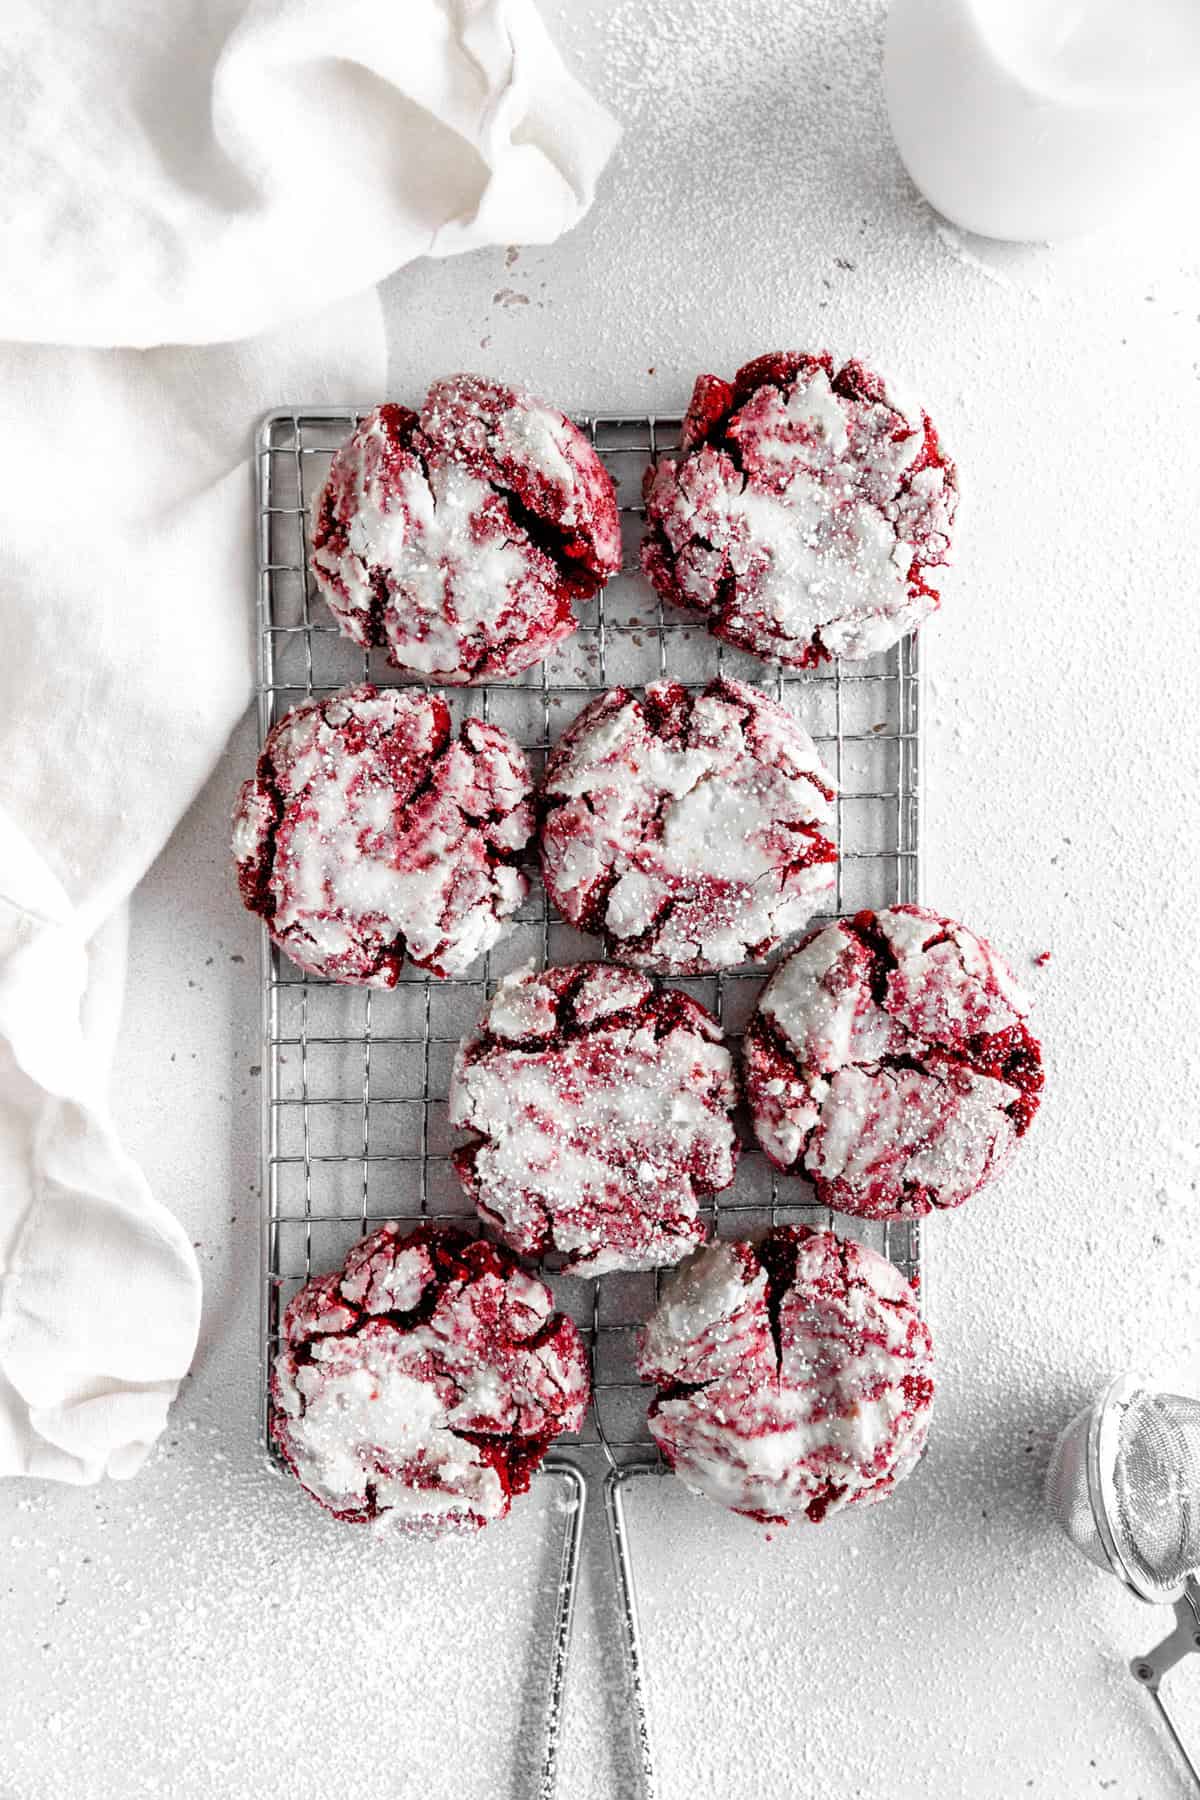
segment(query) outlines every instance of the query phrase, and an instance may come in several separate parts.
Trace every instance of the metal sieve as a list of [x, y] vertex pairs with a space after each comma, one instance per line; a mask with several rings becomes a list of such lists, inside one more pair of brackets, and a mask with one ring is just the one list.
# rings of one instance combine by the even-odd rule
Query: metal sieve
[[1182, 1740], [1159, 1690], [1163, 1677], [1185, 1656], [1200, 1649], [1200, 1506], [1200, 1400], [1159, 1391], [1138, 1374], [1126, 1373], [1116, 1378], [1092, 1405], [1077, 1415], [1059, 1437], [1046, 1476], [1046, 1501], [1069, 1540], [1096, 1565], [1115, 1575], [1143, 1601], [1174, 1606], [1176, 1628], [1151, 1651], [1130, 1663], [1133, 1675], [1150, 1693], [1199, 1793], [1200, 1771]]

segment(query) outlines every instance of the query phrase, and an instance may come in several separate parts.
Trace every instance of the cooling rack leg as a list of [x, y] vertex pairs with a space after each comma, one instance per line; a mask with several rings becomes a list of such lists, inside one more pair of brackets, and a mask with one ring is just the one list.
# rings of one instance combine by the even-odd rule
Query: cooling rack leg
[[643, 1652], [638, 1614], [635, 1580], [624, 1508], [624, 1490], [629, 1481], [644, 1476], [658, 1476], [661, 1472], [657, 1464], [639, 1463], [614, 1468], [607, 1474], [605, 1490], [606, 1514], [621, 1608], [629, 1689], [630, 1718], [633, 1731], [636, 1765], [639, 1770], [643, 1800], [655, 1800], [658, 1792], [647, 1709]]
[[572, 1463], [550, 1459], [543, 1466], [541, 1478], [557, 1481], [564, 1488], [566, 1517], [559, 1570], [548, 1697], [545, 1720], [543, 1757], [537, 1793], [538, 1800], [555, 1800], [558, 1770], [558, 1753], [588, 1490], [585, 1475]]

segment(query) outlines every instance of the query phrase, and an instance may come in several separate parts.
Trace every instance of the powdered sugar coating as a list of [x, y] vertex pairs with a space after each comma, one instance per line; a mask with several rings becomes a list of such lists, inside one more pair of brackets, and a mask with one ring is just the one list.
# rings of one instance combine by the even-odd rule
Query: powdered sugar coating
[[716, 1242], [695, 1253], [669, 1278], [639, 1343], [638, 1372], [661, 1390], [650, 1408], [649, 1426], [669, 1464], [688, 1486], [738, 1512], [767, 1523], [819, 1522], [834, 1511], [880, 1501], [914, 1467], [925, 1442], [933, 1393], [932, 1343], [910, 1287], [891, 1263], [862, 1245], [804, 1227], [779, 1227], [758, 1244]]
[[234, 817], [233, 848], [245, 906], [262, 916], [276, 942], [300, 967], [340, 982], [393, 987], [406, 957], [437, 976], [459, 976], [507, 933], [529, 885], [516, 863], [533, 830], [530, 771], [523, 753], [503, 731], [479, 719], [468, 719], [454, 739], [449, 710], [442, 697], [410, 690], [379, 690], [367, 683], [291, 709], [269, 734], [254, 777], [242, 787]]
[[574, 1322], [554, 1310], [551, 1292], [501, 1247], [424, 1225], [406, 1233], [392, 1222], [354, 1246], [342, 1271], [317, 1277], [296, 1295], [283, 1317], [283, 1344], [272, 1369], [272, 1435], [289, 1467], [312, 1496], [341, 1519], [425, 1530], [481, 1526], [508, 1513], [512, 1496], [524, 1491], [554, 1437], [581, 1426], [591, 1394], [587, 1352]]
[[572, 602], [589, 596], [621, 566], [619, 527], [613, 484], [595, 450], [567, 418], [523, 390], [460, 374], [433, 384], [419, 414], [397, 405], [382, 405], [366, 416], [333, 461], [327, 482], [313, 505], [311, 569], [343, 631], [362, 646], [382, 645], [395, 666], [426, 682], [454, 684], [508, 679], [531, 666], [576, 628]]
[[960, 1204], [1000, 1171], [1037, 1110], [1042, 1082], [1040, 1047], [1026, 1025], [1028, 1004], [1007, 967], [986, 942], [955, 922], [920, 907], [902, 906], [834, 922], [805, 941], [779, 966], [764, 990], [745, 1037], [746, 1087], [758, 1142], [780, 1169], [808, 1176], [823, 1204], [868, 1218], [909, 1217]]
[[719, 677], [697, 695], [668, 680], [650, 685], [643, 700], [619, 687], [590, 704], [554, 748], [542, 783], [540, 846], [543, 880], [553, 902], [569, 923], [603, 936], [608, 952], [623, 962], [663, 973], [703, 973], [763, 957], [805, 924], [835, 883], [836, 850], [832, 841], [835, 785], [803, 727], [784, 706], [747, 685]]
[[793, 667], [808, 667], [831, 657], [864, 658], [886, 649], [937, 609], [939, 596], [929, 581], [930, 571], [948, 561], [958, 479], [927, 415], [903, 410], [879, 377], [852, 360], [836, 371], [831, 356], [776, 352], [741, 368], [731, 384], [709, 375], [699, 377], [685, 422], [680, 459], [660, 461], [647, 477], [647, 526], [642, 566], [662, 597], [703, 615], [714, 634], [741, 648]]
[[450, 1092], [450, 1122], [476, 1134], [476, 1141], [456, 1153], [455, 1165], [482, 1218], [515, 1249], [530, 1255], [561, 1251], [571, 1272], [587, 1275], [662, 1267], [674, 1262], [706, 1237], [698, 1203], [733, 1180], [738, 1145], [730, 1116], [737, 1095], [732, 1059], [713, 1016], [683, 993], [657, 988], [644, 974], [608, 965], [582, 964], [510, 975], [500, 985], [477, 1030], [458, 1050]]

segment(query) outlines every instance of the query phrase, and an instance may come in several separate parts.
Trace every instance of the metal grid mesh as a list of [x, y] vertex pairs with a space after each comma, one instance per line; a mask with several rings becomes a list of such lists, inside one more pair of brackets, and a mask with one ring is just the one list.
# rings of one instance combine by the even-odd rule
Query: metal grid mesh
[[[473, 1214], [448, 1161], [456, 1136], [447, 1125], [445, 1104], [454, 1050], [500, 976], [531, 959], [556, 964], [601, 955], [601, 947], [554, 916], [531, 867], [531, 891], [514, 931], [467, 980], [438, 981], [410, 969], [392, 992], [349, 988], [302, 974], [263, 937], [263, 1369], [275, 1352], [282, 1309], [308, 1275], [337, 1265], [354, 1239], [388, 1218], [442, 1218], [473, 1229]], [[616, 684], [638, 686], [663, 676], [700, 688], [719, 671], [771, 690], [797, 712], [839, 781], [837, 914], [918, 899], [920, 681], [915, 638], [868, 662], [786, 674], [718, 644], [704, 628], [662, 606], [638, 572], [642, 477], [649, 460], [678, 447], [679, 418], [607, 416], [580, 420], [616, 481], [625, 543], [624, 572], [580, 611], [580, 631], [517, 682], [443, 691], [456, 721], [475, 711], [508, 730], [527, 750], [536, 775], [551, 745], [591, 697]], [[341, 636], [308, 575], [308, 511], [335, 451], [361, 416], [352, 411], [282, 410], [265, 420], [258, 445], [259, 526], [260, 739], [293, 704], [368, 677], [382, 687], [398, 681], [379, 651], [365, 653]], [[659, 1277], [645, 1274], [611, 1275], [595, 1282], [549, 1274], [560, 1304], [575, 1317], [592, 1346], [597, 1400], [578, 1443], [600, 1445], [610, 1462], [644, 1461], [654, 1447], [644, 1424], [648, 1395], [632, 1368], [636, 1330], [654, 1303]], [[718, 1234], [747, 1235], [774, 1223], [830, 1223], [806, 1183], [777, 1176], [747, 1139], [734, 1187], [704, 1209]], [[765, 977], [760, 966], [675, 983], [717, 1012], [735, 1044]], [[917, 1223], [876, 1225], [840, 1217], [837, 1228], [883, 1251], [911, 1278], [920, 1282], [921, 1240]]]

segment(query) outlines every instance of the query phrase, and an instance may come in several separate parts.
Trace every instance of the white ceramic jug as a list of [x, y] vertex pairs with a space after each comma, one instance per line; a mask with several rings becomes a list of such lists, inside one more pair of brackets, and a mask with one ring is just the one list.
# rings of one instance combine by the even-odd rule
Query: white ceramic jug
[[901, 156], [912, 178], [932, 204], [951, 221], [981, 235], [1010, 240], [1055, 239], [1090, 231], [1133, 209], [1169, 176], [1176, 182], [1181, 158], [1200, 164], [1200, 0], [894, 0], [885, 35], [884, 83], [892, 130]]

